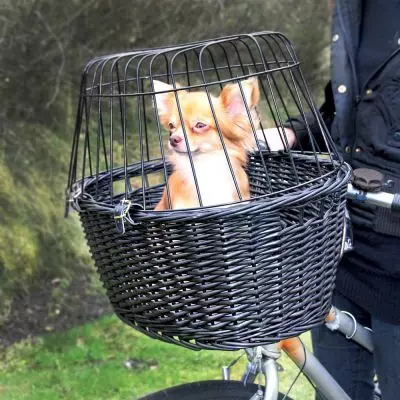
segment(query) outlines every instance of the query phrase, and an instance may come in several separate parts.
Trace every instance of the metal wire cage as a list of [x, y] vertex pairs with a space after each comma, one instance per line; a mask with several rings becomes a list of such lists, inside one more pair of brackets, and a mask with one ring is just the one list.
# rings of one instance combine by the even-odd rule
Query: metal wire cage
[[[114, 310], [123, 321], [151, 337], [196, 349], [236, 349], [264, 344], [295, 336], [321, 323], [329, 309], [343, 233], [346, 188], [352, 172], [338, 155], [309, 93], [291, 43], [280, 33], [262, 32], [156, 49], [147, 49], [95, 58], [89, 62], [83, 72], [67, 190], [67, 204], [79, 212], [90, 249]], [[303, 122], [302, 133], [292, 125], [293, 117]], [[273, 146], [269, 128], [278, 128]]]

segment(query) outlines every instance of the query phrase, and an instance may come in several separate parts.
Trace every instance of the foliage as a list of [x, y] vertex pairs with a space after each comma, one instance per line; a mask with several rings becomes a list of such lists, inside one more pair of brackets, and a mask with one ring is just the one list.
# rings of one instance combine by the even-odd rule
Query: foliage
[[161, 1], [137, 0], [133, 2], [125, 0], [92, 0], [84, 2], [77, 0], [3, 0], [2, 12], [3, 30], [1, 39], [2, 49], [0, 56], [0, 89], [4, 113], [8, 117], [46, 123], [67, 122], [66, 108], [72, 93], [76, 93], [78, 74], [85, 60], [99, 53], [121, 51], [134, 47], [139, 48], [186, 42], [229, 34], [266, 30], [277, 30], [286, 33], [296, 44], [306, 77], [313, 88], [327, 76], [320, 69], [320, 56], [327, 43], [327, 11], [326, 2], [308, 0], [300, 2], [293, 0], [254, 0], [250, 1], [234, 0], [206, 0], [202, 1], [184, 0], [167, 0]]
[[[38, 338], [35, 342], [27, 339], [8, 348], [0, 361], [0, 393], [3, 400], [17, 400], [96, 399], [134, 399], [157, 390], [187, 382], [211, 379], [220, 379], [222, 366], [227, 365], [240, 354], [234, 352], [204, 351], [198, 352], [163, 343], [147, 337], [122, 324], [116, 317], [105, 317], [95, 323], [76, 328], [61, 334], [51, 334]], [[285, 392], [297, 374], [297, 369], [287, 357], [283, 356], [281, 360], [284, 370], [280, 377], [280, 390]], [[311, 400], [313, 391], [306, 379], [302, 376], [292, 390], [291, 397]], [[232, 379], [240, 379], [246, 363], [244, 356], [232, 370]], [[309, 335], [305, 335], [305, 342], [309, 346]], [[131, 362], [128, 369], [125, 362]]]
[[[29, 133], [24, 129], [25, 125], [21, 124], [8, 131], [8, 142], [0, 158], [0, 179], [2, 183], [0, 191], [0, 206], [3, 211], [0, 215], [0, 325], [6, 324], [13, 301], [21, 302], [39, 287], [47, 283], [50, 299], [54, 294], [50, 281], [64, 279], [70, 282], [76, 274], [81, 274], [92, 265], [82, 232], [79, 226], [77, 215], [68, 220], [63, 219], [64, 197], [61, 182], [65, 181], [65, 171], [69, 150], [67, 143], [43, 127], [30, 125]], [[54, 302], [63, 302], [58, 297]]]

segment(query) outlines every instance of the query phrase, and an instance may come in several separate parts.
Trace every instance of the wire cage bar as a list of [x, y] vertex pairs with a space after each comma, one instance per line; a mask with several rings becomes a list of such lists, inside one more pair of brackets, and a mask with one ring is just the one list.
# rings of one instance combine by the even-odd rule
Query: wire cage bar
[[[299, 334], [321, 323], [329, 309], [343, 231], [346, 187], [351, 175], [350, 168], [339, 156], [315, 105], [300, 69], [300, 63], [289, 40], [279, 33], [259, 32], [155, 49], [146, 49], [95, 58], [86, 65], [82, 77], [67, 189], [67, 207], [78, 211], [97, 268], [115, 312], [123, 321], [152, 337], [196, 349], [234, 349], [269, 343]], [[177, 191], [191, 197], [191, 201], [178, 201]], [[293, 125], [294, 117], [303, 123], [301, 131]], [[270, 141], [271, 128], [276, 128], [275, 144]], [[174, 180], [180, 169], [183, 180]]]

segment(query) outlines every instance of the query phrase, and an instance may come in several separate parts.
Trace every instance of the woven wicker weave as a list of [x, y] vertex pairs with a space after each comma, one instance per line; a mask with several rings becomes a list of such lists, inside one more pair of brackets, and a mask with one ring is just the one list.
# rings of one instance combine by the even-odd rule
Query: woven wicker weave
[[[159, 339], [193, 348], [234, 349], [268, 343], [299, 334], [322, 323], [329, 308], [342, 237], [346, 187], [351, 172], [345, 164], [338, 173], [327, 168], [327, 177], [310, 184], [317, 175], [312, 158], [298, 156], [297, 161], [305, 183], [303, 189], [287, 192], [284, 205], [280, 198], [267, 196], [256, 201], [223, 208], [211, 208], [178, 214], [134, 211], [130, 214], [136, 224], [127, 226], [125, 235], [118, 233], [111, 210], [99, 210], [89, 197], [79, 202], [81, 217], [87, 239], [101, 277], [115, 311], [120, 318], [146, 334]], [[264, 156], [271, 174], [270, 178], [281, 191], [292, 187], [288, 158]], [[264, 186], [259, 154], [251, 159], [248, 170], [253, 191], [260, 191]], [[161, 187], [153, 187], [146, 192], [147, 198], [155, 204], [161, 194]], [[85, 189], [88, 194], [95, 187], [89, 183]], [[143, 194], [137, 192], [132, 195], [132, 201]], [[135, 176], [135, 168], [131, 168], [131, 176]]]
[[[151, 337], [196, 349], [236, 349], [270, 343], [299, 334], [322, 323], [329, 309], [342, 242], [346, 191], [351, 172], [349, 166], [341, 160], [312, 101], [290, 42], [280, 34], [263, 32], [161, 49], [146, 50], [96, 58], [87, 65], [83, 75], [75, 135], [73, 144], [67, 194], [68, 205], [79, 212], [93, 258], [115, 312], [123, 321]], [[259, 107], [269, 123], [281, 129], [284, 151], [273, 152], [259, 146], [251, 155], [247, 167], [252, 199], [227, 205], [181, 210], [154, 211], [172, 171], [166, 159], [164, 135], [156, 112], [153, 79], [185, 82], [186, 87], [173, 90], [221, 90], [225, 84], [257, 76], [262, 97]], [[306, 120], [306, 112], [314, 115], [320, 134], [317, 138], [306, 123], [307, 149], [299, 139], [295, 152], [289, 148], [283, 124], [293, 113]]]

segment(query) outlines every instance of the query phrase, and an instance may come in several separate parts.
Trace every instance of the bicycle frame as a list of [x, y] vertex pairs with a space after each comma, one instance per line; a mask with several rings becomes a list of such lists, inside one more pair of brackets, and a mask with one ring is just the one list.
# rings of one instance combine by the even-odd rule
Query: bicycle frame
[[[281, 356], [281, 352], [284, 351], [304, 374], [305, 374], [324, 397], [329, 400], [352, 400], [313, 354], [304, 347], [300, 339], [296, 337], [287, 339], [275, 344], [259, 347], [254, 350], [250, 349], [246, 351], [250, 361], [245, 375], [246, 379], [250, 374], [255, 379], [256, 373], [261, 371], [265, 376], [265, 392], [261, 398], [260, 393], [256, 393], [251, 400], [278, 400], [278, 394], [279, 381], [278, 372], [278, 365], [276, 361]], [[331, 330], [337, 330], [345, 335], [347, 339], [352, 340], [356, 342], [369, 351], [373, 353], [373, 344], [371, 331], [359, 324], [351, 314], [332, 307], [326, 319], [325, 325]], [[262, 368], [256, 368], [259, 364]], [[227, 376], [225, 373], [225, 380]]]

